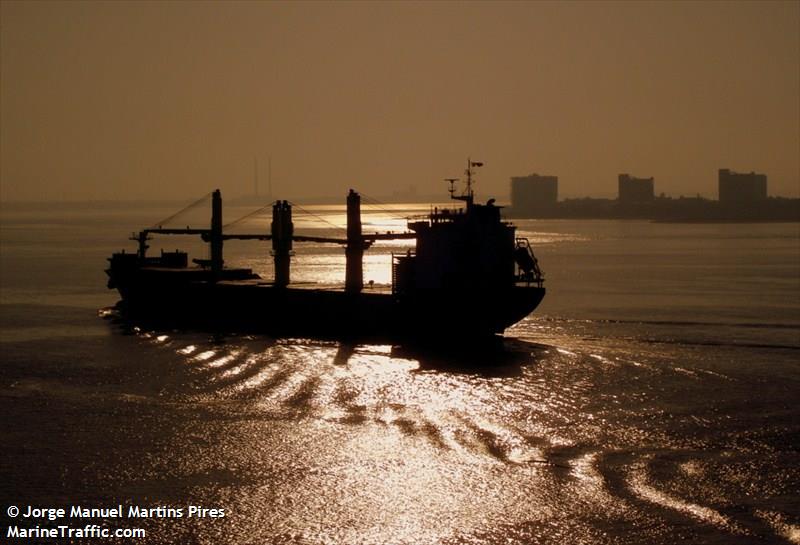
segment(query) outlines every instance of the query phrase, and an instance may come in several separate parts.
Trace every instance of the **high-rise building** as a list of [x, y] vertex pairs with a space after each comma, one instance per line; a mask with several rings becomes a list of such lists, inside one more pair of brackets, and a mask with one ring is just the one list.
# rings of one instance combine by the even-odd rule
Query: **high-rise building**
[[555, 209], [558, 197], [558, 176], [541, 176], [537, 174], [529, 174], [531, 175], [511, 178], [511, 198], [513, 210], [517, 213], [545, 213]]
[[767, 176], [764, 174], [758, 174], [754, 172], [746, 173], [737, 173], [727, 169], [719, 169], [718, 186], [720, 204], [731, 206], [746, 206], [766, 200], [767, 196]]
[[633, 177], [627, 174], [618, 174], [618, 199], [620, 203], [628, 204], [652, 202], [654, 199], [654, 178], [639, 178]]

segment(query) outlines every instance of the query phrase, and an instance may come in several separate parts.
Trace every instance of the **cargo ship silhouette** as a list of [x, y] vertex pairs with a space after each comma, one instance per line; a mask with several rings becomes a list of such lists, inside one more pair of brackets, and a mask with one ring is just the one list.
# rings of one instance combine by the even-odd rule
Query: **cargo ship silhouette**
[[[295, 235], [290, 202], [277, 200], [272, 206], [271, 233], [231, 234], [223, 232], [221, 192], [217, 190], [211, 194], [211, 220], [209, 229], [146, 228], [132, 236], [139, 244], [136, 253], [116, 252], [109, 258], [108, 287], [119, 291], [122, 299], [117, 305], [125, 316], [178, 326], [198, 326], [246, 331], [260, 331], [279, 336], [360, 337], [446, 339], [455, 334], [461, 343], [497, 335], [532, 312], [544, 298], [543, 275], [528, 240], [516, 236], [516, 226], [501, 219], [501, 207], [494, 205], [494, 198], [483, 204], [474, 203], [473, 181], [474, 169], [483, 163], [468, 160], [464, 192], [456, 195], [456, 178], [449, 178], [451, 199], [465, 202], [461, 209], [435, 208], [426, 216], [407, 219], [407, 233], [363, 233], [361, 219], [361, 196], [351, 189], [347, 197], [347, 238], [335, 238]], [[346, 259], [345, 283], [339, 286], [294, 285], [289, 281], [293, 242], [333, 243], [344, 247]], [[225, 267], [222, 243], [233, 240], [264, 240], [272, 242], [275, 278], [266, 281], [250, 269]], [[415, 239], [415, 249], [391, 256], [392, 286], [363, 288], [363, 254], [376, 240]], [[163, 252], [153, 257], [146, 255], [152, 234], [198, 235], [209, 245], [210, 259], [194, 259], [191, 266], [186, 251]]]

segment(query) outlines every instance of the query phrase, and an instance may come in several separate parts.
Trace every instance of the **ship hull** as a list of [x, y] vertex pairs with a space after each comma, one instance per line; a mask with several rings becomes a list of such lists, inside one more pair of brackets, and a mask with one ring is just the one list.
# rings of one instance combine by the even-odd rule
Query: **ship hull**
[[532, 312], [544, 297], [544, 287], [518, 285], [491, 292], [477, 289], [467, 293], [440, 291], [399, 298], [390, 292], [367, 289], [354, 295], [339, 289], [315, 289], [307, 287], [279, 287], [256, 279], [240, 280], [210, 281], [191, 271], [151, 271], [141, 269], [125, 278], [116, 277], [110, 269], [110, 284], [123, 295], [120, 307], [127, 317], [167, 326], [176, 325], [238, 331], [257, 331], [281, 336], [358, 337], [445, 339], [449, 334], [487, 336], [499, 334]]

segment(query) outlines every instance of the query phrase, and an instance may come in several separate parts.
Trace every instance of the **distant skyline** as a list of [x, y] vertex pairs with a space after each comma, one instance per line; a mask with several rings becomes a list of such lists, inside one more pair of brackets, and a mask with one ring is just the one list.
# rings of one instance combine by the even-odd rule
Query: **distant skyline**
[[4, 2], [0, 2], [0, 201], [39, 200], [188, 199], [218, 187], [229, 197], [253, 193], [254, 159], [259, 161], [262, 193], [266, 193], [267, 159], [272, 158], [272, 196], [297, 198], [344, 195], [349, 186], [378, 197], [414, 187], [419, 195], [446, 194], [445, 177], [462, 177], [466, 156], [485, 162], [476, 187], [479, 197], [508, 196], [510, 177], [539, 173], [559, 176], [559, 197], [615, 197], [618, 173], [655, 178], [656, 194], [717, 196], [717, 169], [766, 173], [770, 195], [800, 197], [800, 2], [55, 2]]

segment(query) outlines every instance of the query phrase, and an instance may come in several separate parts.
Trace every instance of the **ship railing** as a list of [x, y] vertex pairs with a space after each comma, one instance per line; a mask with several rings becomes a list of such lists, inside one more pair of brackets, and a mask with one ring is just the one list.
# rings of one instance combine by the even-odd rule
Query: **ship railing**
[[435, 223], [452, 222], [459, 218], [464, 217], [465, 212], [463, 208], [445, 208], [433, 207], [429, 213], [406, 216], [406, 221], [410, 224], [418, 223], [422, 222]]
[[535, 276], [533, 273], [518, 273], [515, 277], [515, 284], [524, 284], [527, 286], [533, 285], [540, 288], [543, 287], [544, 278]]

